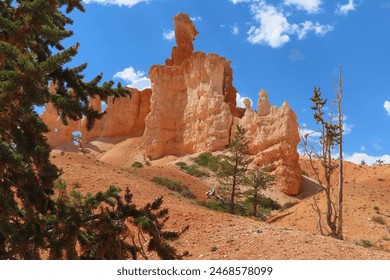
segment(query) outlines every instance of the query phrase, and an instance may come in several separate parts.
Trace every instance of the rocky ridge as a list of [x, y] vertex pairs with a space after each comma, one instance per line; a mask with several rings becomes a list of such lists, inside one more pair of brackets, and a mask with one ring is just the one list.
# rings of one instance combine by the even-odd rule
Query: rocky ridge
[[[301, 174], [298, 160], [297, 145], [299, 141], [298, 126], [295, 114], [286, 101], [279, 109], [269, 103], [267, 94], [264, 90], [260, 91], [257, 112], [251, 108], [249, 100], [245, 101], [246, 106], [245, 110], [236, 107], [236, 90], [233, 85], [233, 72], [229, 61], [215, 54], [206, 54], [198, 51], [194, 52], [193, 42], [198, 32], [187, 14], [179, 14], [174, 17], [175, 34], [177, 46], [173, 48], [171, 58], [166, 60], [165, 65], [153, 65], [148, 73], [153, 88], [140, 91], [131, 88], [133, 98], [123, 98], [115, 101], [109, 100], [104, 118], [96, 123], [92, 131], [87, 131], [83, 120], [76, 122], [71, 122], [65, 127], [58, 118], [55, 109], [49, 104], [41, 116], [51, 131], [47, 135], [50, 145], [54, 147], [71, 141], [72, 132], [81, 131], [84, 143], [99, 137], [131, 137], [143, 135], [145, 158], [156, 159], [169, 155], [183, 155], [206, 151], [216, 151], [226, 149], [237, 125], [243, 126], [249, 141], [249, 153], [254, 156], [254, 163], [260, 166], [273, 164], [278, 180], [276, 187], [285, 194], [294, 195], [299, 193], [301, 181]], [[100, 100], [91, 100], [91, 106], [102, 111]], [[51, 85], [51, 90], [55, 91], [55, 86]]]

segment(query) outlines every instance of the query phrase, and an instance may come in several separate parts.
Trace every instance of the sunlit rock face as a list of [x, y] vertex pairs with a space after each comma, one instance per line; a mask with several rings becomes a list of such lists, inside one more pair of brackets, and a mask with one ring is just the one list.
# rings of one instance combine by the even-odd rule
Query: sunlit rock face
[[200, 52], [193, 52], [193, 41], [198, 33], [187, 14], [178, 14], [174, 19], [175, 33], [177, 46], [173, 48], [171, 58], [166, 60], [166, 65], [153, 65], [149, 72], [152, 86], [151, 111], [146, 120], [146, 128], [144, 137], [147, 154], [152, 158], [157, 158], [169, 154], [179, 155], [204, 151], [214, 151], [226, 148], [229, 144], [230, 132], [234, 116], [239, 116], [240, 112], [236, 109], [236, 90], [232, 84], [232, 70], [229, 63], [226, 59], [215, 54], [207, 54]]
[[267, 93], [263, 90], [259, 94], [258, 111], [256, 112], [247, 107], [245, 114], [238, 122], [246, 132], [246, 136], [249, 141], [249, 153], [255, 156], [254, 163], [261, 166], [274, 165], [275, 174], [277, 177], [277, 182], [276, 187], [284, 193], [292, 195], [299, 193], [301, 182], [301, 171], [298, 163], [299, 157], [297, 150], [297, 146], [300, 140], [298, 132], [298, 125], [296, 115], [286, 101], [279, 109], [275, 106], [270, 106]]
[[[153, 65], [148, 72], [152, 88], [141, 91], [132, 88], [132, 98], [109, 99], [105, 116], [97, 122], [91, 131], [85, 130], [85, 120], [70, 123], [65, 127], [58, 118], [56, 110], [49, 104], [41, 116], [51, 131], [47, 135], [49, 143], [54, 147], [71, 141], [72, 132], [79, 131], [83, 134], [83, 141], [87, 142], [99, 137], [130, 137], [143, 135], [145, 154], [150, 160], [169, 155], [183, 155], [206, 151], [217, 151], [226, 149], [235, 133], [236, 126], [240, 125], [244, 128], [249, 144], [249, 153], [254, 156], [254, 163], [259, 166], [273, 165], [273, 171], [277, 178], [276, 188], [289, 195], [299, 194], [301, 179], [301, 172], [298, 162], [297, 146], [299, 141], [297, 117], [286, 101], [280, 108], [271, 105], [265, 90], [260, 90], [257, 111], [253, 110], [248, 99], [244, 100], [245, 109], [236, 107], [237, 90], [233, 87], [233, 72], [229, 61], [215, 54], [206, 54], [198, 51], [194, 52], [193, 42], [198, 33], [187, 14], [178, 14], [174, 18], [176, 45], [173, 49], [170, 57], [164, 65]], [[100, 99], [92, 99], [89, 104], [98, 111], [102, 111]], [[55, 91], [55, 86], [51, 84], [51, 92]]]
[[[101, 120], [97, 120], [92, 130], [87, 132], [86, 125], [86, 120], [82, 119], [79, 121], [69, 121], [68, 125], [64, 125], [58, 116], [57, 110], [50, 104], [47, 104], [44, 111], [40, 117], [46, 124], [50, 131], [46, 134], [49, 144], [53, 147], [68, 143], [72, 141], [72, 133], [76, 132], [80, 132], [84, 143], [88, 142], [99, 137], [139, 136], [143, 134], [145, 129], [145, 120], [146, 116], [150, 111], [150, 107], [151, 89], [147, 89], [140, 91], [133, 88], [128, 88], [131, 92], [131, 97], [119, 98], [116, 99], [110, 98], [107, 103], [105, 108], [106, 114]], [[102, 113], [102, 101], [98, 98], [92, 98], [89, 102], [91, 107]], [[51, 84], [49, 89], [52, 93], [56, 90], [54, 84]]]

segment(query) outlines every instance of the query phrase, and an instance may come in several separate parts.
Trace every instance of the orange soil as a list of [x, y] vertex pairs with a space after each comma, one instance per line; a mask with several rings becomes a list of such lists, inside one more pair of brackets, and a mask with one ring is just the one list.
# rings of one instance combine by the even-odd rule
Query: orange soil
[[[363, 167], [347, 164], [346, 170], [345, 221], [345, 230], [346, 242], [319, 235], [316, 229], [316, 217], [310, 205], [312, 200], [310, 196], [314, 193], [315, 184], [306, 183], [302, 195], [292, 198], [273, 191], [268, 192], [283, 203], [287, 201], [299, 201], [298, 204], [282, 213], [276, 212], [272, 215], [291, 214], [271, 224], [250, 218], [221, 213], [199, 206], [195, 200], [187, 199], [161, 186], [154, 184], [150, 179], [155, 176], [161, 176], [182, 182], [194, 192], [199, 200], [207, 199], [205, 193], [214, 183], [213, 179], [202, 180], [188, 175], [180, 170], [174, 165], [175, 161], [188, 161], [189, 157], [181, 158], [169, 157], [151, 162], [151, 166], [137, 169], [130, 166], [136, 160], [143, 161], [142, 145], [140, 139], [126, 140], [122, 143], [117, 139], [102, 139], [87, 146], [92, 152], [88, 154], [80, 154], [72, 145], [64, 146], [52, 152], [52, 161], [64, 171], [63, 177], [71, 188], [79, 184], [78, 190], [84, 193], [104, 190], [110, 185], [115, 185], [123, 189], [128, 185], [134, 196], [134, 203], [142, 205], [162, 195], [164, 196], [164, 207], [169, 208], [169, 229], [178, 230], [189, 224], [190, 229], [172, 244], [180, 252], [189, 251], [188, 259], [390, 259], [389, 246], [390, 234], [386, 225], [380, 225], [368, 219], [375, 215], [382, 216], [390, 225], [390, 166], [374, 167]], [[364, 248], [355, 244], [355, 240], [368, 239], [376, 246], [372, 248]], [[301, 161], [302, 168], [308, 172], [307, 161]], [[375, 213], [374, 206], [379, 206], [380, 214]]]

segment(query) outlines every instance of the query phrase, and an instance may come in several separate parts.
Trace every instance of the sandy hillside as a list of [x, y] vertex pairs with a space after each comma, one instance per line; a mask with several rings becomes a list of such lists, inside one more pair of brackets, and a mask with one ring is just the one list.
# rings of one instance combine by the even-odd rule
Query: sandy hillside
[[[63, 178], [67, 181], [70, 188], [76, 187], [81, 192], [94, 192], [105, 189], [108, 185], [115, 185], [123, 189], [128, 185], [134, 194], [134, 203], [141, 205], [163, 195], [164, 199], [164, 206], [169, 208], [170, 217], [169, 227], [174, 230], [179, 230], [189, 224], [190, 230], [172, 244], [181, 252], [189, 251], [188, 259], [390, 259], [390, 253], [385, 250], [390, 242], [390, 234], [386, 225], [380, 225], [368, 219], [375, 215], [382, 215], [390, 225], [390, 203], [390, 167], [362, 167], [351, 165], [347, 178], [346, 197], [346, 209], [347, 213], [346, 232], [347, 241], [340, 241], [319, 235], [315, 230], [316, 220], [310, 208], [311, 195], [316, 192], [309, 181], [304, 188], [304, 195], [292, 198], [270, 191], [273, 196], [280, 199], [282, 203], [286, 201], [298, 201], [298, 204], [283, 213], [276, 212], [272, 215], [291, 214], [271, 224], [250, 218], [221, 213], [199, 206], [196, 200], [186, 198], [161, 186], [155, 184], [150, 180], [156, 175], [179, 181], [188, 186], [197, 196], [197, 200], [207, 200], [205, 193], [213, 183], [212, 179], [202, 180], [191, 176], [181, 171], [173, 163], [177, 161], [189, 160], [188, 156], [184, 158], [169, 157], [150, 162], [150, 165], [139, 169], [131, 167], [134, 160], [143, 159], [142, 147], [139, 140], [101, 139], [90, 144], [91, 153], [83, 154], [70, 145], [52, 151], [52, 161], [64, 171]], [[355, 240], [369, 239], [376, 245], [371, 248], [364, 248], [355, 244]], [[374, 206], [379, 206], [380, 214], [375, 213]]]
[[[360, 242], [364, 240], [370, 241], [374, 247], [390, 250], [390, 165], [378, 166], [362, 166], [347, 162], [345, 164], [345, 182], [344, 205], [345, 213], [344, 234], [346, 239], [351, 242]], [[281, 226], [288, 226], [310, 232], [318, 232], [316, 224], [318, 217], [312, 209], [313, 202], [312, 198], [302, 200], [296, 205], [288, 210], [289, 215], [276, 221], [275, 224]], [[308, 160], [300, 160], [302, 168], [313, 177]], [[318, 194], [317, 197], [321, 200], [322, 209], [324, 209], [324, 194]], [[378, 217], [384, 221], [384, 225], [375, 221]], [[336, 183], [337, 174], [332, 181]]]

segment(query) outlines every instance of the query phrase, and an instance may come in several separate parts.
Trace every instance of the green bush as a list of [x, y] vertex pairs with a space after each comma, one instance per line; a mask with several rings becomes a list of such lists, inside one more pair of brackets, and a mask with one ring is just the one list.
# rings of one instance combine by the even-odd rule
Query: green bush
[[192, 176], [200, 178], [201, 177], [208, 177], [211, 175], [207, 172], [205, 172], [201, 170], [198, 169], [200, 168], [196, 165], [187, 165], [187, 163], [183, 162], [177, 162], [175, 165], [181, 168], [179, 169], [181, 170]]
[[143, 168], [144, 166], [141, 162], [135, 161], [134, 162], [132, 165], [132, 167], [137, 168]]
[[206, 152], [199, 154], [198, 157], [194, 158], [194, 162], [203, 167], [210, 169], [210, 170], [215, 172], [218, 170], [222, 157], [221, 155], [215, 156], [210, 152]]
[[182, 167], [188, 166], [187, 165], [187, 163], [183, 162], [178, 162], [174, 164], [177, 166]]
[[277, 210], [281, 208], [281, 205], [276, 201], [270, 198], [266, 197], [262, 197], [259, 199], [259, 203], [258, 206], [262, 208], [268, 208], [273, 210]]
[[201, 170], [200, 171], [196, 165], [187, 166], [189, 165], [182, 167], [181, 166], [181, 170], [183, 170], [188, 174], [192, 176], [200, 178], [201, 177], [208, 177], [211, 175], [207, 172], [205, 172]]
[[226, 214], [229, 210], [228, 206], [219, 201], [218, 201], [214, 199], [210, 199], [206, 201], [198, 201], [198, 203], [199, 205], [215, 211], [222, 212], [226, 212]]
[[167, 178], [156, 176], [152, 178], [152, 182], [166, 187], [170, 190], [174, 191], [181, 194], [183, 196], [189, 198], [196, 198], [196, 196], [188, 187], [184, 185], [180, 182], [172, 180]]

